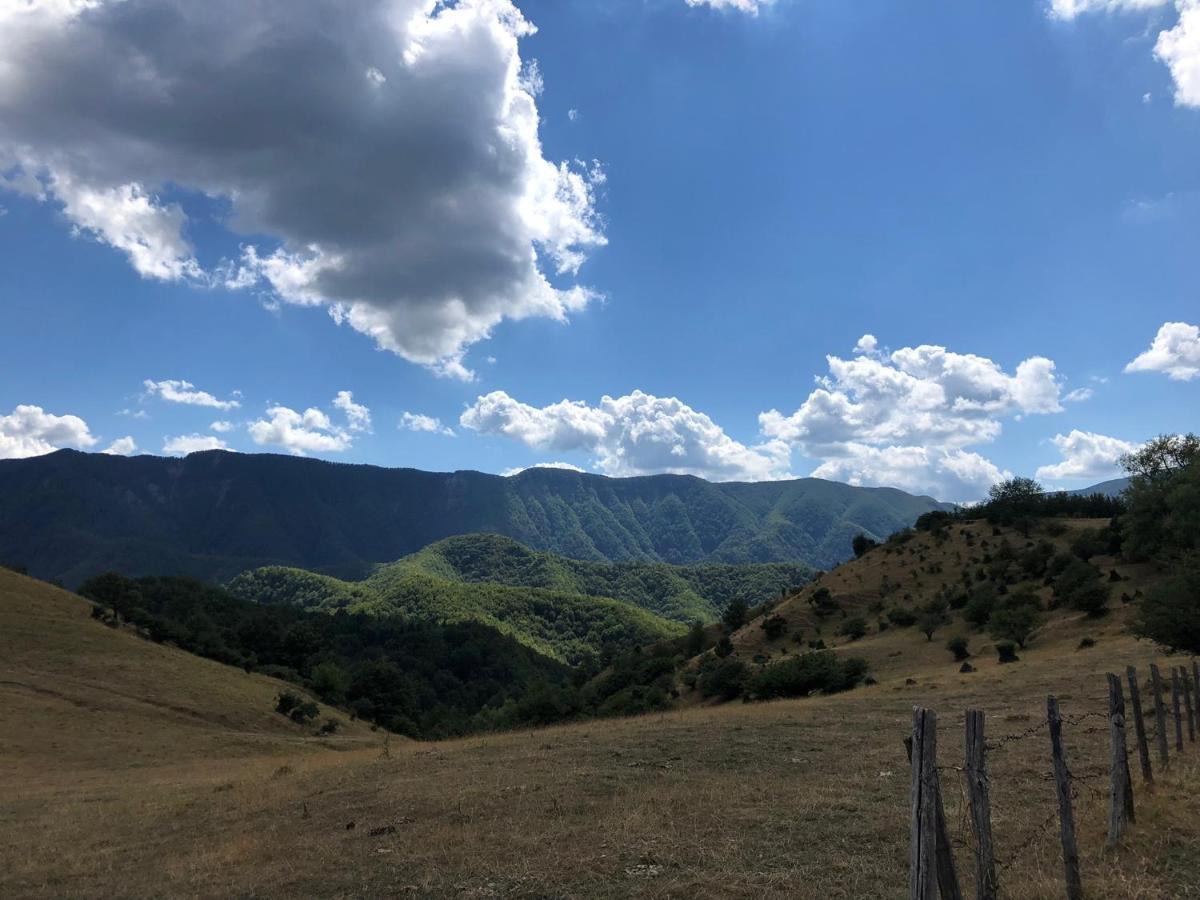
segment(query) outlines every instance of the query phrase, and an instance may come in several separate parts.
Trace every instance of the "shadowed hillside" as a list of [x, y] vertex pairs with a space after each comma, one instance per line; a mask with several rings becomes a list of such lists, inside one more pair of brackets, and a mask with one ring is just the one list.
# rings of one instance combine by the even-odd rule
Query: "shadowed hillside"
[[939, 505], [931, 499], [884, 488], [861, 488], [815, 479], [760, 483], [710, 483], [694, 477], [666, 475], [619, 479], [552, 469], [531, 469], [509, 478], [473, 472], [439, 473], [338, 464], [309, 459], [209, 451], [178, 459], [143, 456], [129, 458], [64, 450], [37, 458], [0, 461], [0, 560], [27, 568], [34, 575], [74, 585], [105, 569], [131, 574], [179, 574], [224, 581], [245, 570], [265, 565], [289, 565], [348, 578], [364, 577], [375, 564], [393, 561], [450, 535], [480, 532], [503, 534], [534, 548], [582, 560], [699, 563], [787, 562], [827, 568], [845, 559], [852, 535], [863, 532], [881, 539]]

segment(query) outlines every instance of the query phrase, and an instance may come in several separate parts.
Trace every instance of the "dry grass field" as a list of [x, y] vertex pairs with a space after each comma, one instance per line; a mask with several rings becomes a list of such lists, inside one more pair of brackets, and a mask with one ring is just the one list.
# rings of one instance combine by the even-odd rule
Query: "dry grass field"
[[[1137, 821], [1119, 847], [1105, 852], [1107, 730], [1104, 673], [1153, 662], [1155, 649], [1126, 635], [1123, 608], [1099, 622], [1066, 613], [1048, 622], [1016, 664], [998, 666], [986, 637], [971, 636], [977, 672], [962, 674], [943, 646], [955, 625], [928, 642], [913, 629], [892, 629], [855, 643], [852, 651], [869, 659], [879, 683], [847, 694], [759, 704], [698, 706], [672, 713], [427, 744], [391, 739], [348, 722], [336, 739], [317, 739], [271, 711], [278, 683], [188, 656], [94, 623], [78, 598], [0, 571], [0, 896], [7, 897], [762, 897], [894, 898], [906, 896], [908, 777], [903, 745], [915, 703], [937, 709], [944, 793], [963, 886], [970, 894], [970, 840], [960, 782], [963, 710], [977, 706], [988, 713], [993, 814], [1005, 898], [1063, 897], [1044, 707], [1048, 692], [1062, 701], [1068, 758], [1080, 786], [1077, 808], [1085, 889], [1090, 898], [1200, 898], [1200, 744], [1190, 744], [1148, 794], [1136, 772]], [[883, 561], [871, 554], [823, 581], [857, 589]], [[739, 653], [778, 654], [753, 623], [738, 635]], [[1076, 649], [1085, 634], [1096, 646]]]

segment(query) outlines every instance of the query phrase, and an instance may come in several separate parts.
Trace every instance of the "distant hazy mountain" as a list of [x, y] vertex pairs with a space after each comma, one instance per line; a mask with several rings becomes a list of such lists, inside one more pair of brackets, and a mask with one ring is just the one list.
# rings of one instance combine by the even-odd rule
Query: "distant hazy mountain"
[[186, 574], [219, 581], [264, 565], [288, 565], [347, 578], [363, 577], [377, 564], [393, 561], [451, 535], [485, 532], [503, 534], [533, 548], [581, 560], [692, 563], [792, 562], [826, 569], [849, 557], [851, 538], [860, 531], [881, 539], [941, 504], [889, 488], [862, 488], [816, 479], [755, 483], [712, 483], [690, 476], [663, 475], [620, 479], [538, 467], [508, 478], [469, 471], [443, 473], [342, 464], [302, 458], [209, 451], [182, 458], [123, 457], [64, 450], [41, 457], [0, 461], [0, 561], [26, 566], [32, 574], [74, 585], [89, 575], [111, 568], [129, 574]]
[[1099, 483], [1086, 488], [1066, 492], [1073, 495], [1088, 496], [1095, 494], [1100, 494], [1111, 497], [1118, 497], [1129, 485], [1130, 479], [1126, 477], [1111, 480]]

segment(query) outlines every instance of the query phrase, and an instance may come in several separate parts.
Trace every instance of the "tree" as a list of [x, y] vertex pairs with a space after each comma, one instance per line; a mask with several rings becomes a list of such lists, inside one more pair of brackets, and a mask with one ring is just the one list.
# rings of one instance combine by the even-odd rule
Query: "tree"
[[870, 538], [865, 533], [860, 533], [852, 539], [852, 549], [856, 558], [860, 558], [874, 548], [878, 546], [878, 542]]
[[1122, 464], [1132, 479], [1125, 493], [1127, 512], [1120, 518], [1125, 554], [1131, 559], [1158, 559], [1164, 561], [1176, 561], [1189, 554], [1200, 552], [1200, 438], [1196, 434], [1159, 436], [1139, 450], [1122, 458]]
[[1133, 627], [1134, 632], [1174, 651], [1200, 655], [1200, 557], [1192, 557], [1185, 562], [1174, 576], [1148, 590], [1140, 603]]
[[986, 508], [988, 518], [1002, 523], [1012, 522], [1019, 518], [1037, 515], [1042, 505], [1044, 497], [1043, 487], [1031, 478], [1015, 477], [994, 485], [989, 490], [989, 498]]
[[687, 656], [692, 657], [696, 656], [703, 652], [706, 642], [706, 638], [704, 626], [701, 621], [697, 620], [692, 623], [688, 633], [685, 647]]
[[814, 591], [808, 602], [813, 606], [815, 614], [819, 617], [823, 618], [839, 610], [840, 605], [827, 587], [823, 586]]
[[918, 630], [927, 636], [927, 641], [932, 641], [933, 636], [939, 628], [948, 623], [948, 619], [943, 611], [926, 610], [920, 617], [917, 624]]
[[322, 697], [332, 702], [342, 702], [350, 686], [350, 677], [342, 667], [332, 661], [325, 661], [314, 667], [311, 676], [311, 682], [313, 690]]
[[742, 627], [746, 622], [748, 611], [748, 607], [746, 601], [740, 598], [734, 598], [726, 609], [723, 615], [723, 621], [728, 631], [732, 632]]
[[1023, 650], [1032, 633], [1041, 623], [1042, 616], [1037, 607], [1027, 604], [1007, 605], [993, 611], [988, 623], [989, 634], [997, 640], [1014, 642]]
[[787, 632], [788, 624], [787, 620], [782, 616], [778, 614], [774, 614], [766, 617], [760, 626], [764, 631], [769, 640], [774, 640], [780, 637]]

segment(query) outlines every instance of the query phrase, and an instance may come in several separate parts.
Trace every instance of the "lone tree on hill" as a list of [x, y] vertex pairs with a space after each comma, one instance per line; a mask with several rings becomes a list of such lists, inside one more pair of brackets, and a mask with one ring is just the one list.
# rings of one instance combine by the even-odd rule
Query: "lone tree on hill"
[[735, 598], [729, 605], [725, 611], [723, 617], [723, 621], [727, 629], [731, 632], [735, 631], [743, 626], [746, 622], [748, 611], [747, 603], [742, 598]]

